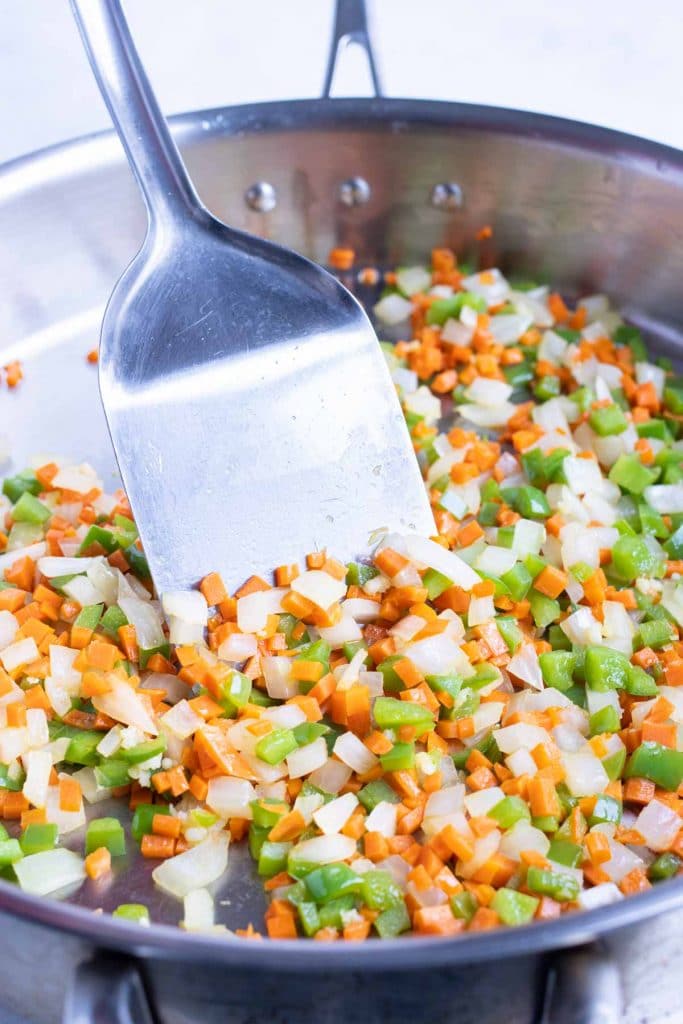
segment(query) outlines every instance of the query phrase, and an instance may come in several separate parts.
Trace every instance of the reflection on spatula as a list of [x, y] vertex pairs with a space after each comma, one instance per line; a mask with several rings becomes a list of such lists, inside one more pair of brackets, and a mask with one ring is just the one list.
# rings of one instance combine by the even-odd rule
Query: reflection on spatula
[[186, 588], [214, 569], [233, 587], [249, 576], [328, 544], [338, 557], [351, 557], [365, 550], [370, 532], [379, 527], [433, 533], [433, 520], [398, 401], [372, 327], [355, 299], [330, 274], [295, 253], [229, 228], [210, 215], [197, 198], [133, 46], [118, 0], [71, 0], [94, 74], [146, 200], [150, 228], [141, 250], [117, 284], [105, 313], [100, 347], [100, 387], [113, 444], [158, 591]]

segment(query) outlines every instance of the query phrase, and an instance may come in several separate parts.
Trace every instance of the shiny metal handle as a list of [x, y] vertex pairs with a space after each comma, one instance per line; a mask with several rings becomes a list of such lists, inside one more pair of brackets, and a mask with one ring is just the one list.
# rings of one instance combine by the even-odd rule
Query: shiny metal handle
[[621, 1024], [623, 1017], [623, 999], [618, 966], [603, 945], [593, 944], [584, 947], [560, 952], [553, 957], [546, 975], [541, 1009], [536, 1024]]
[[335, 17], [333, 32], [322, 94], [322, 98], [329, 98], [333, 81], [342, 52], [350, 44], [360, 45], [366, 54], [375, 97], [381, 97], [382, 93], [381, 83], [369, 34], [365, 0], [336, 0]]
[[63, 1024], [155, 1024], [135, 961], [129, 958], [100, 954], [89, 961], [79, 965], [75, 972], [67, 994], [62, 1018]]
[[151, 87], [132, 40], [119, 0], [70, 0], [71, 5], [89, 61], [104, 100], [145, 199], [151, 223], [156, 217], [170, 219], [190, 210], [198, 211], [202, 208]]

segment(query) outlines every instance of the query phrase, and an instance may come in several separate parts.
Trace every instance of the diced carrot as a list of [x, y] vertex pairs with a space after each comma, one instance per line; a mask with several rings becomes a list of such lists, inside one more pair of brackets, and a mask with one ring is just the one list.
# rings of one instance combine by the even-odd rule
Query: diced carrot
[[562, 809], [552, 780], [536, 775], [529, 782], [529, 797], [532, 815], [540, 817], [545, 816], [555, 817], [560, 815]]
[[585, 843], [588, 854], [591, 860], [594, 864], [599, 865], [611, 859], [611, 852], [608, 840], [604, 834], [595, 832], [590, 832], [585, 839]]
[[555, 599], [560, 595], [567, 585], [568, 577], [565, 572], [548, 564], [534, 581], [534, 588], [549, 598]]
[[80, 811], [82, 804], [82, 792], [78, 780], [72, 777], [62, 777], [59, 781], [59, 806], [61, 811], [68, 812], [76, 812]]
[[635, 777], [626, 780], [624, 787], [624, 801], [644, 805], [648, 804], [655, 797], [655, 784], [649, 780]]
[[671, 722], [661, 722], [644, 719], [642, 726], [642, 738], [643, 742], [654, 742], [676, 750], [677, 742], [677, 727], [675, 723]]
[[374, 562], [379, 571], [390, 578], [394, 577], [404, 568], [409, 564], [407, 559], [401, 554], [390, 548], [386, 547], [377, 552], [374, 557]]
[[168, 858], [175, 855], [176, 841], [172, 836], [166, 836], [151, 834], [144, 834], [141, 843], [141, 852], [144, 857], [149, 858]]
[[152, 818], [152, 831], [153, 835], [170, 837], [174, 839], [179, 838], [181, 831], [181, 822], [179, 818], [164, 814], [154, 814]]
[[97, 879], [110, 872], [111, 868], [111, 855], [109, 849], [105, 847], [100, 847], [86, 856], [84, 864], [86, 873], [90, 879]]
[[421, 934], [442, 935], [453, 935], [463, 930], [466, 923], [461, 919], [455, 918], [448, 903], [439, 905], [423, 907], [417, 910], [413, 919], [413, 924], [415, 931]]
[[204, 577], [200, 584], [200, 590], [207, 602], [208, 606], [216, 606], [229, 597], [222, 579], [219, 573], [213, 572]]

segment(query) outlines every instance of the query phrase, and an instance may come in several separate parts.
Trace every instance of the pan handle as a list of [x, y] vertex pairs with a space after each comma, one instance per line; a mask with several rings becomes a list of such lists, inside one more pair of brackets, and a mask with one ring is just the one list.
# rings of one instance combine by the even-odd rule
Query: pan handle
[[605, 946], [598, 943], [560, 952], [551, 959], [546, 972], [539, 1014], [534, 1024], [621, 1024], [624, 1015], [623, 998], [618, 966]]
[[368, 63], [374, 94], [378, 98], [382, 96], [382, 88], [368, 28], [365, 0], [336, 0], [334, 26], [322, 94], [322, 98], [329, 98], [336, 71], [343, 51], [350, 45], [359, 45], [364, 50]]
[[154, 1020], [138, 969], [133, 959], [106, 954], [98, 954], [91, 960], [80, 964], [74, 973], [66, 998], [62, 1020], [64, 1024], [154, 1024]]

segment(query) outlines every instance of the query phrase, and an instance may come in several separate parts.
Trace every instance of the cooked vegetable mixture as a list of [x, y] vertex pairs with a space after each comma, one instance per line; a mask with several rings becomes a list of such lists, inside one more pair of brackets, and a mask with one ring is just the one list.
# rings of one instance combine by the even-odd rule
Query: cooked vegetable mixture
[[[124, 493], [108, 496], [89, 465], [39, 464], [4, 481], [0, 541], [0, 773], [0, 871], [30, 893], [51, 894], [106, 876], [132, 843], [155, 862], [154, 882], [178, 900], [178, 918], [187, 930], [216, 931], [211, 886], [226, 870], [229, 842], [245, 839], [270, 899], [264, 922], [246, 922], [242, 936], [359, 940], [407, 933], [442, 935], [519, 925], [617, 901], [679, 873], [682, 865], [683, 697], [683, 387], [665, 360], [650, 361], [638, 329], [623, 323], [601, 294], [584, 298], [573, 309], [547, 287], [509, 282], [497, 269], [468, 273], [448, 250], [435, 250], [430, 268], [410, 267], [389, 275], [374, 314], [405, 339], [385, 347], [433, 505], [438, 534], [431, 538], [378, 533], [365, 561], [343, 565], [325, 550], [309, 553], [301, 565], [281, 565], [269, 581], [253, 576], [231, 596], [216, 573], [193, 590], [156, 596]], [[98, 803], [114, 793], [133, 808], [130, 831], [112, 817], [97, 817]], [[145, 905], [119, 906], [117, 916], [148, 924]], [[348, 252], [336, 252], [331, 263], [348, 269]]]

